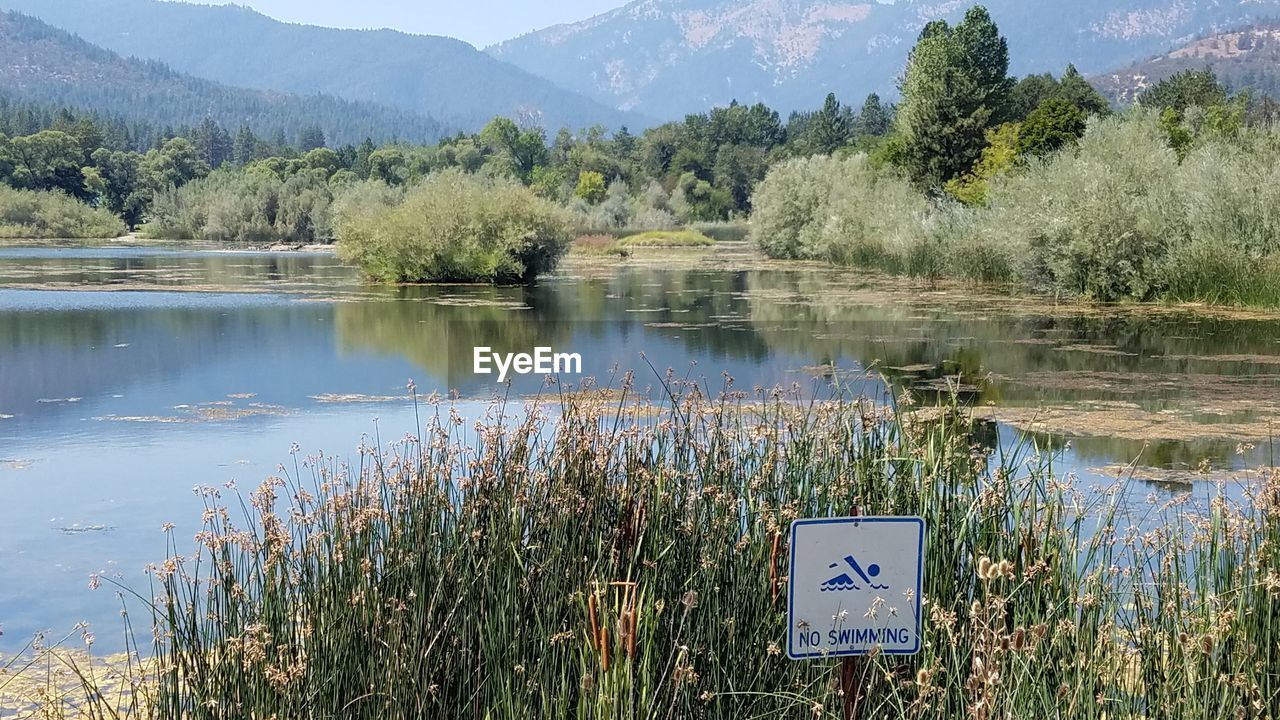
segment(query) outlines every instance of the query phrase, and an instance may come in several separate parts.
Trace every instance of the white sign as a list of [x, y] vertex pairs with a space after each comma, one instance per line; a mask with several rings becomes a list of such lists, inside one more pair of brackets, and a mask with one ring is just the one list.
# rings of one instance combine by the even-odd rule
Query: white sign
[[844, 517], [795, 520], [791, 526], [788, 596], [788, 657], [801, 659], [870, 654], [877, 649], [884, 654], [914, 654], [920, 650], [924, 539], [924, 521], [917, 517]]

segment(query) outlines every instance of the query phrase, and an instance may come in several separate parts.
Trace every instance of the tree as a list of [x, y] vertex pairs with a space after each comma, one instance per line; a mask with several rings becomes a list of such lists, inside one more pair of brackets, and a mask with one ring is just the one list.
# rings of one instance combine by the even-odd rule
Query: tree
[[139, 224], [148, 202], [148, 196], [145, 189], [140, 187], [139, 166], [142, 156], [137, 153], [125, 151], [114, 151], [104, 148], [100, 148], [92, 154], [91, 159], [103, 182], [102, 198], [106, 208], [119, 216], [131, 227]]
[[878, 94], [872, 92], [867, 97], [855, 123], [854, 132], [860, 136], [880, 137], [887, 134], [892, 124], [892, 108], [884, 106]]
[[153, 149], [146, 154], [139, 165], [139, 171], [142, 182], [148, 187], [156, 192], [171, 188], [178, 188], [193, 180], [204, 177], [209, 174], [210, 168], [199, 155], [194, 145], [186, 138], [176, 137], [167, 141], [158, 149]]
[[205, 118], [195, 131], [192, 138], [193, 143], [202, 160], [211, 168], [217, 168], [227, 161], [233, 159], [234, 153], [234, 142], [230, 135], [211, 118]]
[[1195, 106], [1205, 108], [1225, 103], [1228, 96], [1227, 90], [1217, 79], [1213, 71], [1208, 69], [1197, 71], [1188, 70], [1177, 73], [1153, 85], [1139, 96], [1138, 104], [1158, 110], [1171, 109], [1181, 115], [1188, 107]]
[[321, 128], [314, 126], [304, 127], [299, 133], [297, 146], [300, 152], [305, 153], [315, 149], [321, 148], [326, 146], [326, 139], [325, 134]]
[[380, 148], [369, 155], [368, 161], [369, 169], [368, 178], [380, 180], [390, 186], [396, 186], [404, 183], [406, 179], [407, 160], [402, 149], [394, 146]]
[[1020, 121], [1024, 119], [1044, 101], [1050, 98], [1058, 96], [1061, 90], [1061, 83], [1050, 73], [1028, 75], [1017, 81], [1011, 90], [1009, 100], [1007, 113], [1010, 118]]
[[248, 126], [242, 126], [238, 132], [233, 142], [232, 159], [238, 165], [242, 166], [250, 164], [257, 159], [257, 153], [260, 141]]
[[756, 183], [763, 179], [768, 167], [763, 149], [746, 145], [726, 145], [719, 148], [713, 170], [714, 186], [727, 193], [732, 199], [734, 209], [740, 211], [749, 211], [751, 193]]
[[1066, 100], [1058, 98], [1051, 98], [1044, 101], [1030, 114], [1022, 125], [1018, 135], [1017, 148], [1019, 154], [1025, 156], [1043, 156], [1055, 151], [1068, 144], [1074, 143], [1084, 134], [1086, 127], [1085, 113], [1077, 106]]
[[306, 153], [302, 159], [303, 165], [308, 169], [321, 171], [327, 179], [339, 170], [340, 164], [338, 153], [328, 148], [317, 148]]
[[1073, 64], [1069, 64], [1059, 84], [1058, 92], [1054, 96], [1074, 105], [1087, 115], [1105, 116], [1110, 114], [1111, 108], [1109, 101], [1100, 93], [1081, 75]]
[[533, 128], [523, 131], [509, 118], [496, 117], [483, 128], [477, 138], [480, 144], [490, 155], [488, 163], [501, 174], [514, 176], [527, 184], [530, 178], [534, 167], [545, 160], [547, 153], [544, 136], [539, 128]]
[[16, 188], [38, 190], [60, 190], [84, 200], [90, 199], [90, 194], [85, 190], [82, 169], [85, 160], [79, 140], [63, 131], [46, 130], [32, 135], [16, 137], [9, 144], [12, 165], [11, 182]]
[[14, 169], [14, 159], [12, 153], [12, 148], [9, 140], [4, 133], [0, 133], [0, 182], [9, 182]]
[[587, 170], [580, 173], [574, 192], [575, 196], [584, 200], [591, 204], [596, 204], [603, 200], [607, 191], [606, 181], [602, 173]]
[[810, 118], [807, 130], [809, 140], [808, 149], [810, 153], [828, 155], [848, 144], [852, 136], [852, 121], [848, 109], [841, 106], [834, 93], [829, 93], [826, 97], [822, 108]]
[[697, 177], [692, 173], [683, 173], [677, 184], [677, 191], [673, 203], [678, 213], [687, 221], [713, 221], [726, 219], [732, 207], [733, 201], [728, 192], [722, 189], [714, 187], [708, 182]]
[[370, 176], [370, 157], [377, 149], [371, 138], [366, 138], [356, 149], [355, 154], [355, 158], [351, 168], [355, 175], [361, 179], [368, 179]]
[[1006, 123], [986, 131], [987, 144], [972, 171], [964, 176], [949, 181], [944, 187], [945, 191], [960, 202], [973, 206], [986, 205], [990, 181], [1013, 167], [1019, 158], [1018, 146], [1021, 127], [1018, 123]]
[[1007, 112], [1012, 81], [1008, 76], [1008, 45], [983, 7], [976, 6], [967, 12], [963, 21], [952, 30], [943, 20], [927, 24], [911, 53], [901, 89], [903, 99], [896, 117], [901, 156], [910, 177], [920, 187], [935, 188], [969, 170], [980, 155], [985, 143], [985, 131]]

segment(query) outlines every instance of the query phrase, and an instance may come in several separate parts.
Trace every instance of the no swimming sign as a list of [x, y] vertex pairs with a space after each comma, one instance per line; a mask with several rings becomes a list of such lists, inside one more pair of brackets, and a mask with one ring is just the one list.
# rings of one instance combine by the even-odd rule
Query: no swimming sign
[[865, 655], [876, 651], [891, 654], [914, 654], [920, 650], [924, 539], [924, 521], [916, 517], [844, 517], [820, 519], [798, 519], [791, 524], [790, 567], [788, 594], [788, 656], [795, 659]]

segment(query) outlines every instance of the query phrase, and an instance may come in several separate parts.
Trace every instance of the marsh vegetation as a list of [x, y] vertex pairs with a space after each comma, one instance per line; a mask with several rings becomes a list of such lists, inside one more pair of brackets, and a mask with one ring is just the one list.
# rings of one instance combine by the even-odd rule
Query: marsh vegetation
[[[423, 425], [381, 452], [371, 443], [353, 461], [298, 456], [244, 497], [224, 488], [204, 488], [205, 520], [194, 555], [174, 536], [169, 560], [151, 569], [154, 587], [135, 596], [134, 607], [154, 605], [156, 636], [149, 692], [124, 714], [163, 718], [277, 716], [410, 718], [447, 717], [478, 709], [490, 717], [840, 717], [838, 662], [792, 662], [784, 657], [787, 525], [794, 518], [848, 513], [921, 515], [927, 522], [924, 645], [918, 657], [873, 656], [856, 678], [865, 693], [859, 717], [983, 718], [1045, 713], [1075, 718], [1264, 717], [1280, 698], [1280, 642], [1280, 479], [1270, 470], [1248, 475], [1241, 503], [1215, 491], [1205, 506], [1182, 502], [1136, 507], [1122, 486], [1098, 493], [1054, 472], [1052, 457], [1026, 438], [1009, 447], [984, 444], [964, 412], [946, 404], [925, 416], [840, 393], [818, 398], [780, 392], [709, 396], [668, 376], [669, 398], [655, 405], [628, 402], [628, 380], [595, 403], [589, 391], [516, 408], [496, 406], [473, 427], [438, 399], [419, 405]], [[894, 614], [906, 601], [893, 594], [876, 611]]]

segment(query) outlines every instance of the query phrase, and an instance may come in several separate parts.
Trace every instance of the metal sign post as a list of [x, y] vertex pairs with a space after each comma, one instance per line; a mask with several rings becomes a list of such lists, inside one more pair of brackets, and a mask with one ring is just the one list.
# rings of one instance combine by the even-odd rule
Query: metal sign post
[[861, 698], [861, 683], [853, 660], [873, 654], [916, 654], [921, 645], [924, 553], [924, 521], [917, 517], [854, 517], [798, 519], [791, 524], [788, 606], [787, 655], [794, 660], [841, 657], [850, 660], [842, 665], [841, 686], [845, 694], [845, 718], [854, 717]]

